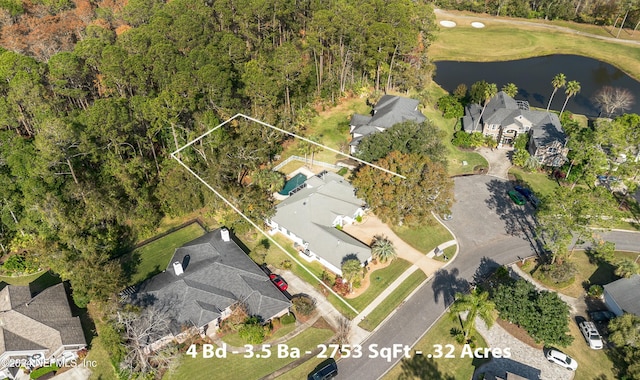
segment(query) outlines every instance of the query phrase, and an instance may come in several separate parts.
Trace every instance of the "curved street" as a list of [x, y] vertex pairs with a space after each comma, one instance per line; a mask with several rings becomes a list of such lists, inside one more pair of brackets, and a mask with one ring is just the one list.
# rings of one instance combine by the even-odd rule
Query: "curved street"
[[[452, 209], [453, 219], [446, 223], [456, 236], [461, 250], [455, 260], [445, 268], [440, 270], [421, 286], [415, 294], [410, 298], [374, 333], [362, 343], [363, 358], [357, 359], [349, 358], [340, 360], [338, 379], [365, 378], [376, 379], [381, 377], [402, 358], [396, 357], [389, 361], [380, 358], [372, 359], [367, 358], [370, 346], [377, 345], [378, 350], [382, 347], [391, 347], [395, 344], [413, 346], [439, 318], [453, 300], [455, 293], [467, 290], [470, 283], [485, 275], [493, 267], [510, 263], [535, 254], [539, 250], [533, 238], [533, 230], [534, 226], [531, 205], [517, 206], [507, 197], [506, 192], [512, 185], [507, 181], [496, 177], [480, 175], [454, 178], [456, 202]], [[603, 234], [605, 238], [616, 243], [618, 249], [633, 250], [637, 251], [640, 246], [640, 233], [619, 231], [611, 231]]]

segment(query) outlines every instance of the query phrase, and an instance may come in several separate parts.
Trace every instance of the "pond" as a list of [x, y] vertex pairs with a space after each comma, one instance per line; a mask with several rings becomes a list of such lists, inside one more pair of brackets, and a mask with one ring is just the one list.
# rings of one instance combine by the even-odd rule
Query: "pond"
[[[596, 116], [600, 113], [600, 109], [593, 100], [594, 94], [605, 86], [623, 88], [631, 91], [636, 100], [627, 113], [632, 112], [640, 114], [640, 83], [619, 69], [607, 63], [585, 57], [572, 55], [553, 55], [520, 60], [500, 62], [470, 62], [444, 61], [436, 62], [436, 74], [433, 80], [450, 93], [461, 83], [465, 83], [469, 89], [474, 82], [484, 80], [490, 83], [496, 83], [499, 89], [505, 84], [510, 82], [515, 83], [520, 90], [516, 98], [526, 100], [534, 107], [546, 108], [550, 96], [553, 90], [551, 83], [552, 77], [559, 73], [565, 73], [567, 81], [576, 80], [581, 83], [581, 92], [569, 100], [567, 107], [571, 112], [591, 116]], [[565, 100], [564, 89], [559, 89], [555, 96], [551, 105], [551, 109], [560, 110]]]

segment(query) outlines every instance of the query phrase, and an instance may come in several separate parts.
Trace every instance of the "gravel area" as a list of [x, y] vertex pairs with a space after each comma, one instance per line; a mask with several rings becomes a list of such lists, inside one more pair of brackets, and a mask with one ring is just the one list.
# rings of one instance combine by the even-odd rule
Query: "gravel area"
[[483, 336], [487, 343], [492, 348], [509, 349], [511, 354], [510, 358], [493, 358], [490, 362], [485, 364], [478, 368], [473, 379], [479, 379], [481, 373], [488, 373], [506, 378], [507, 371], [525, 378], [535, 380], [571, 380], [575, 376], [573, 372], [551, 363], [546, 359], [542, 350], [531, 347], [515, 338], [508, 333], [495, 322], [491, 329], [487, 329], [486, 324], [478, 318], [476, 322], [477, 331]]

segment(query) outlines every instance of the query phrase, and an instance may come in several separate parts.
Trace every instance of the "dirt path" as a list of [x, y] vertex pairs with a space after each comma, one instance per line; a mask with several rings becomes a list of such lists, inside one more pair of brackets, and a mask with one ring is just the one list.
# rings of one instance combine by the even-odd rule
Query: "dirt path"
[[640, 41], [620, 39], [593, 34], [579, 31], [566, 27], [559, 26], [520, 20], [500, 18], [482, 14], [475, 15], [471, 16], [452, 13], [439, 9], [435, 9], [434, 11], [438, 19], [451, 19], [455, 21], [457, 19], [464, 19], [472, 21], [490, 20], [496, 22], [507, 24], [544, 28], [563, 32], [565, 33], [579, 35], [617, 43], [626, 43], [640, 46]]
[[390, 228], [374, 215], [367, 215], [362, 223], [347, 226], [343, 227], [345, 232], [365, 243], [370, 243], [375, 235], [384, 235], [393, 243], [400, 258], [404, 259], [417, 266], [428, 276], [436, 272], [444, 263], [428, 258], [423, 253], [412, 247], [397, 236]]

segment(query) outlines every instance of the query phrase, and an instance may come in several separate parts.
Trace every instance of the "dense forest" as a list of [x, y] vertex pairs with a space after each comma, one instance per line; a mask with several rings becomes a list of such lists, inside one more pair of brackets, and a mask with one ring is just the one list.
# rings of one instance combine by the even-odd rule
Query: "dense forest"
[[438, 7], [445, 9], [450, 9], [470, 11], [495, 15], [528, 18], [539, 18], [549, 20], [559, 19], [599, 25], [614, 25], [618, 27], [637, 28], [640, 17], [640, 1], [636, 0], [531, 0], [527, 1], [519, 0], [436, 0], [432, 2]]
[[[180, 216], [206, 205], [213, 206], [215, 199], [169, 156], [174, 149], [240, 111], [278, 126], [302, 133], [316, 106], [364, 88], [405, 90], [420, 86], [432, 76], [426, 52], [434, 25], [432, 7], [425, 1], [321, 1], [313, 0], [273, 2], [250, 0], [191, 1], [131, 0], [121, 9], [80, 2], [33, 2], [49, 12], [76, 12], [78, 4], [84, 4], [86, 28], [74, 31], [74, 42], [66, 52], [62, 43], [55, 54], [39, 54], [36, 45], [0, 51], [0, 212], [0, 249], [4, 254], [15, 253], [37, 266], [49, 267], [71, 282], [77, 304], [108, 298], [124, 284], [122, 268], [112, 258], [129, 248], [135, 240], [155, 229], [163, 215]], [[233, 160], [234, 151], [221, 154], [216, 173], [242, 205], [243, 199], [265, 201], [267, 190], [247, 189], [242, 177], [262, 168]], [[3, 0], [4, 22], [19, 21], [36, 5], [15, 0]], [[237, 129], [228, 129], [218, 139], [233, 139], [246, 146], [256, 138]], [[203, 152], [196, 149], [182, 153], [182, 161], [196, 161]], [[268, 206], [257, 212], [256, 219], [268, 212]]]

